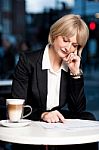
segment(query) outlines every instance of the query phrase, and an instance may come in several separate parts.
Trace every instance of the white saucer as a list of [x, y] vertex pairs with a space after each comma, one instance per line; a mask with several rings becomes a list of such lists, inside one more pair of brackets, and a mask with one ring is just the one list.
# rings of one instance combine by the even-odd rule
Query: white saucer
[[19, 127], [23, 127], [28, 125], [33, 121], [26, 119], [21, 119], [20, 122], [16, 123], [11, 122], [8, 120], [1, 120], [0, 123], [2, 126], [15, 128]]

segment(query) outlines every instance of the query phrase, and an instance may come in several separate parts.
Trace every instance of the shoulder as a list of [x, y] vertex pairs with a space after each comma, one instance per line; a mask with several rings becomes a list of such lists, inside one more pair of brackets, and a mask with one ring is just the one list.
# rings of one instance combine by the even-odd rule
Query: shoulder
[[21, 59], [25, 59], [24, 60], [29, 62], [29, 63], [33, 62], [32, 63], [34, 62], [35, 63], [40, 60], [42, 60], [43, 55], [44, 51], [44, 49], [42, 49], [35, 51], [23, 52], [21, 53], [19, 58]]

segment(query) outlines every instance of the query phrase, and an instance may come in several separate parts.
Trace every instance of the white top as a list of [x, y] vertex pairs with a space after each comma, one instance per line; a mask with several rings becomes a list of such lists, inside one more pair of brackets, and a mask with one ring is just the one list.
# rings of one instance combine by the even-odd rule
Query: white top
[[49, 52], [48, 54], [49, 47], [48, 49], [49, 45], [47, 45], [44, 52], [42, 64], [42, 69], [47, 69], [48, 77], [48, 85], [47, 89], [48, 87], [47, 94], [47, 110], [49, 110], [53, 108], [54, 107], [59, 105], [59, 97], [60, 85], [61, 73], [61, 69], [63, 69], [65, 71], [69, 70], [66, 68], [68, 68], [66, 64], [66, 63], [63, 62], [59, 70], [55, 72], [54, 71], [52, 68], [49, 57]]
[[99, 122], [97, 121], [91, 121], [75, 119], [74, 120], [68, 119], [66, 119], [66, 123], [65, 125], [61, 123], [51, 123], [51, 124], [43, 122], [45, 124], [42, 124], [42, 122], [36, 121], [32, 121], [31, 124], [28, 125], [24, 127], [6, 127], [0, 126], [0, 140], [15, 143], [27, 144], [46, 145], [64, 145], [88, 143], [95, 142], [99, 141]]

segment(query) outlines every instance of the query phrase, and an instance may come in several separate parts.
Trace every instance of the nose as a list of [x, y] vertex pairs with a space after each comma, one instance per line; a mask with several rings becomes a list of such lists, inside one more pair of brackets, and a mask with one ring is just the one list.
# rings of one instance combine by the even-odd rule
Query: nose
[[66, 47], [67, 50], [69, 51], [71, 47], [72, 43], [70, 42], [69, 42]]

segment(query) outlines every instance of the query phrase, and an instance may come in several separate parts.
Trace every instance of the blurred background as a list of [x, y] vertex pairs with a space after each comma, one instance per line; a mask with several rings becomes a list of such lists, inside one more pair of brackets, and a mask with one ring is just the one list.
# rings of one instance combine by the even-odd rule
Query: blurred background
[[[36, 51], [40, 48], [45, 46], [47, 43], [49, 29], [52, 24], [63, 15], [72, 13], [79, 14], [84, 19], [88, 26], [90, 33], [89, 39], [83, 51], [82, 57], [82, 61], [85, 81], [85, 91], [87, 99], [87, 109], [95, 113], [97, 120], [99, 120], [99, 0], [43, 0], [0, 0], [0, 110], [4, 109], [3, 108], [4, 99], [9, 98], [10, 98], [11, 91], [12, 77], [14, 70], [19, 58], [19, 54], [24, 51]], [[5, 113], [6, 112], [2, 111], [3, 115], [4, 117]], [[1, 115], [0, 118], [2, 119]]]

